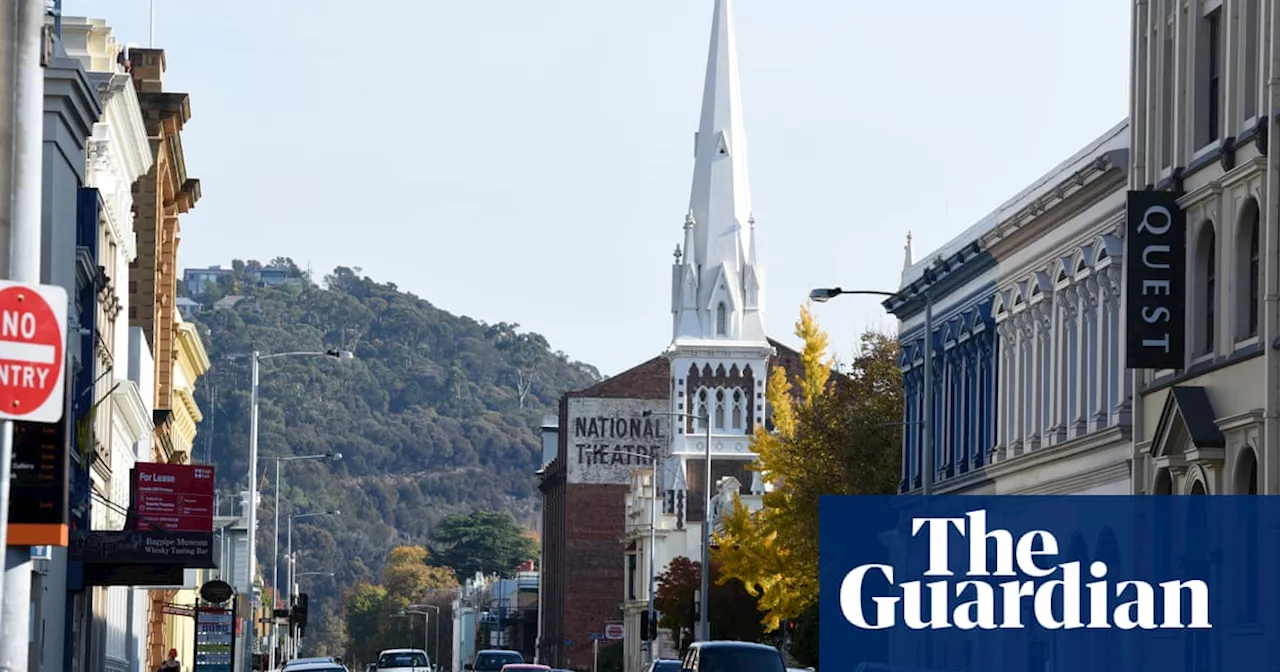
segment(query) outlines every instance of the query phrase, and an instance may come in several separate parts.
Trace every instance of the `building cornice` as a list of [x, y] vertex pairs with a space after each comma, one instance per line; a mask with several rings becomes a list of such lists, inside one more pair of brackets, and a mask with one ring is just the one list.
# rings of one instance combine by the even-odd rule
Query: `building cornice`
[[772, 345], [749, 342], [709, 341], [677, 339], [662, 353], [670, 362], [680, 358], [770, 358], [776, 356], [776, 350]]
[[987, 475], [994, 479], [1004, 479], [1021, 472], [1042, 469], [1052, 463], [1070, 460], [1081, 455], [1114, 445], [1129, 445], [1131, 433], [1128, 426], [1117, 425], [1070, 441], [1001, 460], [985, 467]]
[[194, 386], [196, 379], [206, 373], [211, 367], [211, 362], [195, 324], [190, 322], [183, 321], [178, 323], [179, 360], [182, 365], [190, 371], [191, 377], [190, 383]]
[[116, 381], [116, 387], [112, 393], [113, 403], [113, 411], [121, 420], [123, 425], [129, 432], [129, 443], [140, 441], [151, 435], [154, 430], [153, 417], [141, 396], [137, 383], [131, 380], [125, 379]]
[[1127, 150], [1117, 149], [1105, 153], [1057, 183], [1054, 188], [1002, 221], [991, 231], [982, 236], [982, 245], [998, 258], [1005, 258], [1081, 212], [1110, 192], [1125, 188], [1127, 184]]
[[[96, 87], [92, 84], [78, 61], [67, 58], [53, 58], [44, 69], [44, 95], [43, 110], [46, 118], [45, 129], [49, 128], [48, 117], [53, 114], [69, 132], [57, 134], [56, 141], [71, 141], [80, 152], [85, 149], [94, 125], [102, 117], [103, 107], [96, 93]], [[85, 165], [78, 165], [77, 170], [78, 177], [84, 181]], [[55, 140], [46, 132], [46, 141]]]

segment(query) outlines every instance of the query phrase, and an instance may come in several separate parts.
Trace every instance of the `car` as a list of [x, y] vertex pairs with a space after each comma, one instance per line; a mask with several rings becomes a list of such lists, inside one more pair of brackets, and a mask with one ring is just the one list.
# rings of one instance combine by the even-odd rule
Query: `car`
[[419, 649], [388, 649], [380, 652], [377, 667], [378, 672], [386, 670], [400, 670], [404, 671], [421, 670], [429, 670], [433, 669], [426, 651]]
[[657, 659], [650, 662], [645, 668], [644, 672], [681, 672], [681, 661], [678, 659]]
[[540, 664], [520, 663], [514, 663], [505, 665], [501, 668], [501, 672], [550, 672], [551, 668], [548, 666]]
[[464, 665], [464, 669], [470, 672], [500, 672], [504, 666], [521, 664], [525, 662], [522, 654], [513, 650], [487, 649], [477, 652], [473, 661]]
[[288, 672], [351, 672], [345, 665], [331, 660], [326, 660], [314, 661], [295, 664], [287, 668]]
[[786, 668], [782, 655], [776, 647], [763, 644], [737, 641], [707, 641], [692, 643], [682, 660], [682, 668], [691, 672], [786, 672]]
[[332, 657], [311, 657], [309, 658], [297, 658], [285, 662], [281, 669], [282, 671], [305, 665], [309, 665], [315, 663], [335, 663], [340, 662]]

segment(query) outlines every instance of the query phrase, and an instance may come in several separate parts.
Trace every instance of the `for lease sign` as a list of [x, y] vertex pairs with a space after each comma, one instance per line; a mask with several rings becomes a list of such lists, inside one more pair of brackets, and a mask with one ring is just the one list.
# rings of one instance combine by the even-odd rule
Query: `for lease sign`
[[185, 532], [211, 532], [213, 524], [214, 492], [214, 467], [205, 465], [183, 465], [156, 463], [138, 463], [134, 470], [134, 499], [135, 529], [162, 529]]

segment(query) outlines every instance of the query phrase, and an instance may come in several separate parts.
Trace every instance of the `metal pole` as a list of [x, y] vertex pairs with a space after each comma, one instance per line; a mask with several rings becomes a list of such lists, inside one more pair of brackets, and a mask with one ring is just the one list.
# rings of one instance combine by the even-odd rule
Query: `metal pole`
[[925, 333], [924, 356], [925, 365], [924, 376], [923, 431], [924, 435], [922, 463], [922, 494], [931, 496], [934, 477], [934, 468], [933, 385], [933, 368], [934, 362], [932, 304], [931, 291], [925, 290], [925, 301], [924, 327]]
[[712, 479], [711, 434], [711, 414], [707, 413], [704, 419], [706, 424], [705, 469], [705, 507], [703, 527], [703, 539], [700, 608], [700, 623], [701, 641], [710, 641], [710, 636], [708, 612], [709, 598], [710, 551], [711, 535]]
[[260, 351], [254, 350], [251, 357], [251, 394], [249, 463], [248, 487], [250, 495], [248, 518], [247, 576], [245, 590], [248, 600], [246, 613], [249, 615], [244, 648], [245, 661], [243, 671], [248, 672], [253, 670], [253, 653], [256, 646], [256, 613], [253, 607], [253, 590], [256, 571], [256, 539], [258, 488], [257, 474], [258, 450], [259, 382]]
[[279, 645], [279, 629], [274, 614], [274, 610], [278, 602], [280, 593], [279, 586], [279, 533], [280, 509], [281, 460], [275, 459], [275, 476], [273, 544], [273, 567], [272, 584], [273, 598], [272, 605], [271, 646], [269, 652], [270, 670], [276, 670], [277, 649]]
[[[650, 627], [650, 631], [656, 632], [655, 615], [655, 605], [656, 563], [655, 559], [656, 551], [656, 533], [657, 511], [659, 491], [659, 479], [661, 460], [661, 452], [652, 459], [653, 474], [651, 483], [652, 489], [648, 559], [648, 584], [647, 593], [648, 603], [647, 607]], [[657, 659], [657, 649], [656, 638], [649, 639], [647, 650], [650, 661]], [[645, 632], [642, 636], [647, 637], [649, 633]]]
[[[13, 46], [15, 82], [12, 98], [6, 104], [12, 111], [12, 151], [4, 159], [13, 158], [7, 184], [1, 186], [10, 205], [8, 264], [8, 278], [19, 282], [39, 283], [42, 257], [42, 164], [44, 83], [41, 56], [43, 46], [44, 0], [21, 0], [16, 11], [8, 10], [6, 18], [16, 18]], [[32, 564], [29, 546], [8, 546], [7, 529], [14, 427], [12, 421], [4, 421], [0, 427], [0, 545], [5, 551], [4, 575], [0, 587], [0, 669], [4, 672], [27, 672], [29, 657], [28, 643], [32, 574]]]
[[[292, 544], [292, 533], [295, 516], [291, 513], [287, 519], [286, 569], [287, 580], [288, 584], [286, 593], [287, 597], [286, 607], [292, 610], [294, 604], [295, 582], [295, 573]], [[288, 641], [286, 660], [290, 660], [296, 657], [296, 642], [292, 619], [289, 624]]]
[[433, 648], [433, 659], [434, 665], [433, 669], [439, 669], [440, 662], [439, 659], [439, 651], [440, 641], [439, 637], [440, 629], [440, 612], [439, 607], [435, 607], [435, 617], [434, 621], [435, 625], [435, 644]]

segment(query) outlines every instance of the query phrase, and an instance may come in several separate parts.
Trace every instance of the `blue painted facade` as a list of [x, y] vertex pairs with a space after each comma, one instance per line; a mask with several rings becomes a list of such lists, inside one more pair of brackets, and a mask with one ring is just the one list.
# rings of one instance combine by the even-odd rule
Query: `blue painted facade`
[[989, 462], [996, 431], [996, 386], [999, 356], [993, 309], [997, 263], [975, 240], [947, 257], [942, 257], [883, 304], [887, 310], [901, 320], [900, 340], [902, 347], [899, 364], [904, 384], [902, 475], [898, 491], [905, 493], [921, 488], [923, 481], [925, 367], [928, 350], [925, 346], [924, 313], [927, 294], [932, 300], [933, 420], [934, 484], [982, 470]]

